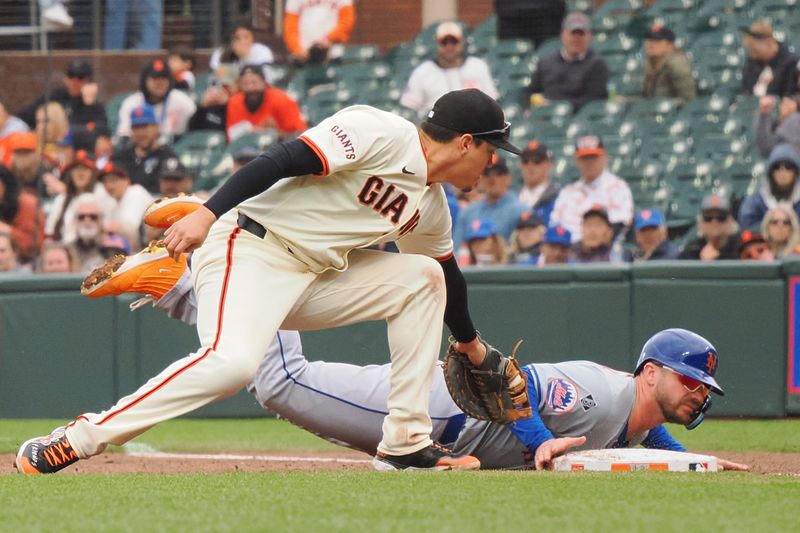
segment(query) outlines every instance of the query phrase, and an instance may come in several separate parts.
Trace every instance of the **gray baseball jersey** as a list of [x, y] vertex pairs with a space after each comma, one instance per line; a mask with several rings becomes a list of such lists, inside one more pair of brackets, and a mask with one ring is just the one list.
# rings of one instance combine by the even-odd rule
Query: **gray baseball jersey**
[[[578, 449], [596, 449], [614, 447], [625, 427], [633, 406], [635, 397], [635, 383], [632, 375], [620, 372], [589, 361], [573, 361], [553, 364], [534, 364], [525, 366], [524, 370], [529, 376], [529, 390], [538, 397], [538, 414], [545, 426], [555, 437], [586, 436], [586, 443]], [[466, 453], [479, 457], [483, 468], [522, 468], [529, 466], [526, 462], [528, 448], [511, 427], [469, 418], [453, 447], [456, 453]], [[648, 434], [643, 433], [625, 444], [633, 446], [641, 443]]]

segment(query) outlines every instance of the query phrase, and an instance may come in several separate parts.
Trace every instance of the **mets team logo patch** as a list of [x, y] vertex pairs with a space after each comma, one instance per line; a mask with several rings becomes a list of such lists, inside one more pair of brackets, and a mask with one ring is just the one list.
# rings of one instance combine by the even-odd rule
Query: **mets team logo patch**
[[551, 409], [557, 413], [565, 413], [571, 411], [577, 403], [578, 397], [576, 385], [565, 379], [551, 379], [548, 383], [547, 390], [546, 403]]

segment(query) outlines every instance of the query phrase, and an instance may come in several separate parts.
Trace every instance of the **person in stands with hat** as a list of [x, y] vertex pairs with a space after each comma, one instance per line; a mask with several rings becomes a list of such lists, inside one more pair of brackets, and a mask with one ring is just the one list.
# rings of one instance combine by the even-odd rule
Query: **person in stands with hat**
[[572, 250], [571, 245], [572, 237], [570, 231], [559, 225], [547, 227], [541, 246], [541, 252], [537, 261], [537, 266], [555, 265], [573, 263]]
[[476, 266], [481, 267], [506, 264], [506, 245], [504, 239], [499, 235], [497, 226], [492, 219], [485, 218], [472, 220], [465, 236], [465, 244], [467, 251], [467, 261], [458, 263], [462, 266]]
[[545, 105], [551, 101], [569, 101], [575, 112], [590, 100], [606, 100], [608, 96], [607, 85], [609, 77], [608, 67], [604, 59], [591, 49], [592, 33], [591, 22], [588, 16], [576, 11], [567, 15], [563, 21], [561, 35], [562, 49], [542, 56], [532, 77], [530, 85], [523, 93], [523, 109], [533, 106]]
[[161, 59], [156, 59], [147, 63], [141, 72], [140, 81], [140, 90], [128, 96], [122, 103], [119, 110], [119, 121], [116, 134], [120, 137], [130, 137], [132, 133], [131, 117], [134, 110], [146, 104], [150, 106], [156, 123], [163, 135], [179, 136], [186, 132], [189, 122], [196, 110], [196, 105], [192, 98], [182, 91], [175, 89], [175, 82], [165, 61]]
[[753, 22], [750, 26], [741, 28], [744, 33], [743, 43], [748, 53], [748, 58], [743, 68], [741, 92], [762, 97], [769, 94], [781, 97], [792, 97], [797, 92], [796, 71], [798, 56], [790, 52], [786, 44], [777, 41], [774, 36], [771, 22], [765, 19]]
[[108, 124], [104, 105], [98, 98], [99, 87], [97, 83], [93, 81], [93, 68], [86, 60], [76, 59], [70, 62], [66, 69], [62, 86], [53, 90], [47, 95], [42, 95], [16, 114], [21, 119], [33, 130], [36, 126], [36, 110], [47, 101], [58, 103], [64, 108], [71, 126], [103, 125]]
[[558, 184], [554, 183], [551, 176], [552, 164], [552, 155], [546, 146], [534, 139], [530, 141], [520, 156], [520, 167], [523, 180], [523, 184], [518, 196], [521, 203], [534, 211], [547, 227], [559, 190]]
[[601, 206], [594, 206], [584, 213], [582, 223], [582, 239], [572, 245], [573, 256], [577, 263], [588, 263], [607, 262], [616, 263], [623, 262], [623, 257], [621, 249], [614, 241], [614, 229], [610, 221], [607, 210]]
[[669, 27], [655, 24], [644, 35], [644, 46], [647, 59], [645, 67], [642, 95], [646, 98], [678, 98], [684, 103], [696, 98], [696, 81], [693, 75], [693, 66], [688, 58], [675, 44], [675, 34]]
[[226, 116], [226, 132], [230, 143], [246, 133], [275, 130], [282, 138], [305, 130], [307, 125], [300, 112], [298, 104], [285, 92], [268, 84], [260, 67], [248, 65], [241, 68], [238, 83], [239, 92], [231, 97], [227, 105]]
[[626, 259], [630, 262], [638, 262], [654, 260], [668, 260], [677, 259], [679, 251], [675, 245], [669, 240], [665, 217], [659, 209], [649, 208], [640, 211], [636, 216], [634, 223], [636, 247], [628, 252]]
[[758, 261], [775, 261], [775, 256], [767, 242], [761, 233], [757, 231], [746, 230], [741, 233], [739, 246], [738, 250], [739, 258], [743, 260]]
[[510, 240], [510, 244], [507, 263], [518, 266], [531, 265], [536, 265], [539, 257], [541, 244], [546, 230], [546, 226], [541, 218], [537, 215], [535, 211], [524, 211], [520, 217], [515, 230], [512, 234]]
[[703, 198], [701, 206], [701, 212], [697, 217], [698, 229], [698, 237], [686, 244], [677, 259], [690, 259], [707, 261], [727, 259], [739, 259], [738, 250], [740, 242], [735, 221], [732, 215], [730, 203], [726, 197], [716, 193], [712, 193]]
[[626, 182], [608, 170], [608, 156], [600, 137], [592, 135], [577, 138], [576, 144], [575, 159], [581, 178], [562, 188], [556, 200], [550, 219], [550, 225], [559, 224], [570, 230], [573, 239], [577, 241], [582, 238], [582, 230], [583, 214], [594, 206], [601, 206], [606, 210], [616, 236], [623, 235], [633, 220], [633, 200], [630, 188]]
[[131, 141], [128, 146], [115, 153], [112, 158], [112, 162], [126, 171], [130, 177], [132, 182], [141, 185], [151, 193], [158, 193], [158, 182], [159, 170], [166, 160], [178, 157], [169, 146], [161, 145], [159, 140], [162, 132], [153, 107], [146, 104], [132, 110], [129, 119], [131, 126]]
[[95, 164], [90, 155], [84, 151], [79, 151], [73, 160], [62, 171], [61, 178], [65, 185], [65, 191], [56, 196], [51, 206], [45, 225], [45, 234], [47, 239], [69, 243], [76, 238], [76, 226], [78, 221], [76, 217], [76, 201], [78, 197], [84, 194], [94, 195], [104, 210], [110, 200], [103, 186], [97, 181]]
[[180, 161], [178, 158], [170, 158], [164, 162], [159, 172], [159, 191], [160, 195], [166, 198], [173, 198], [182, 195], [187, 195], [191, 193], [193, 188], [194, 179], [192, 175]]
[[526, 209], [519, 201], [516, 193], [510, 189], [512, 178], [511, 172], [505, 160], [495, 155], [481, 176], [479, 186], [484, 191], [484, 197], [480, 200], [470, 204], [460, 212], [453, 229], [453, 238], [456, 249], [466, 241], [466, 235], [471, 224], [476, 220], [489, 218], [493, 221], [501, 237], [508, 242], [522, 213]]
[[493, 98], [497, 98], [499, 94], [487, 63], [479, 58], [467, 55], [465, 40], [461, 26], [454, 22], [443, 22], [437, 28], [435, 36], [437, 46], [435, 57], [419, 64], [412, 72], [400, 100], [402, 105], [416, 112], [418, 119], [423, 119], [431, 109], [435, 101], [448, 91], [466, 88], [477, 88]]
[[106, 231], [117, 234], [125, 238], [131, 247], [138, 249], [143, 245], [140, 228], [142, 218], [146, 209], [153, 201], [151, 194], [139, 184], [133, 184], [126, 171], [110, 162], [98, 170], [98, 180], [104, 187], [110, 198], [110, 202], [106, 214], [105, 227]]
[[779, 144], [772, 151], [768, 160], [767, 173], [757, 191], [744, 199], [739, 211], [738, 221], [741, 228], [748, 229], [758, 228], [768, 209], [783, 203], [791, 206], [800, 217], [800, 157], [789, 144]]

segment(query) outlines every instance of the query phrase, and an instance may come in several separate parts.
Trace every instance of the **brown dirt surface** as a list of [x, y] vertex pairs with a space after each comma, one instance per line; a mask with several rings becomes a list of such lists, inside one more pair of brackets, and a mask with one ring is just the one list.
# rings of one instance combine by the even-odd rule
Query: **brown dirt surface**
[[[316, 452], [288, 451], [284, 453], [255, 454], [251, 452], [235, 452], [200, 454], [180, 454], [176, 457], [141, 456], [122, 453], [105, 453], [86, 461], [80, 461], [64, 470], [63, 474], [89, 473], [96, 474], [141, 473], [166, 474], [195, 473], [220, 473], [240, 471], [251, 472], [261, 472], [372, 471], [371, 458], [363, 453], [346, 450], [332, 452]], [[800, 453], [787, 453], [752, 451], [739, 452], [698, 452], [717, 456], [735, 462], [748, 464], [754, 474], [800, 476]], [[0, 474], [15, 473], [13, 454], [1, 454], [0, 459]]]

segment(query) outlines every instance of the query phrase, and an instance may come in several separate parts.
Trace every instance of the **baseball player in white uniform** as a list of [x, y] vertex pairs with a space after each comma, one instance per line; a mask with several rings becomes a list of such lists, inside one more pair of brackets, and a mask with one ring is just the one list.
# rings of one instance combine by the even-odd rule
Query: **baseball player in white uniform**
[[[433, 365], [438, 358], [443, 318], [457, 342], [456, 348], [480, 366], [487, 351], [468, 315], [465, 283], [453, 256], [450, 218], [442, 182], [461, 188], [473, 186], [498, 147], [519, 154], [520, 150], [507, 142], [510, 126], [497, 102], [476, 89], [449, 92], [438, 100], [419, 129], [400, 117], [364, 105], [344, 109], [292, 141], [276, 145], [234, 174], [202, 207], [172, 225], [165, 233], [166, 250], [177, 261], [194, 249], [192, 272], [198, 307], [197, 326], [201, 349], [179, 360], [104, 412], [82, 414], [64, 428], [24, 442], [17, 456], [17, 469], [27, 473], [52, 473], [80, 459], [101, 453], [108, 444], [121, 445], [155, 425], [235, 393], [252, 380], [279, 327], [302, 330], [327, 328], [370, 320], [386, 319], [392, 365], [386, 415], [374, 462], [377, 469], [475, 469], [481, 465], [475, 457], [456, 454], [432, 441], [428, 407]], [[394, 254], [368, 250], [367, 246], [395, 240], [402, 253]]]

